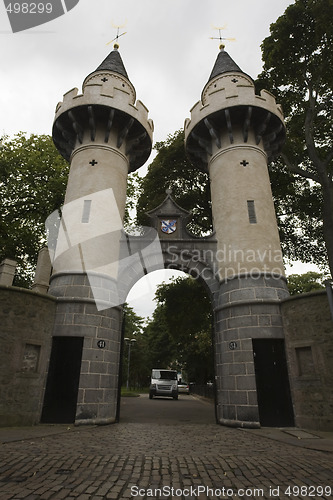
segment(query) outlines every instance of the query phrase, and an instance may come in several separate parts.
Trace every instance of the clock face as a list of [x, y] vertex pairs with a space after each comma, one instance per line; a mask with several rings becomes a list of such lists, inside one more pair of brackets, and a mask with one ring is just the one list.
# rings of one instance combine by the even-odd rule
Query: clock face
[[163, 233], [170, 234], [175, 232], [177, 228], [177, 220], [161, 220], [161, 230]]

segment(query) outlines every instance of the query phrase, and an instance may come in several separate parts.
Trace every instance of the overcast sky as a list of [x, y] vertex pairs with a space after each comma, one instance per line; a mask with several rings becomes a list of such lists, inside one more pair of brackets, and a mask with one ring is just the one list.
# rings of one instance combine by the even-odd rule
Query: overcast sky
[[66, 91], [76, 86], [80, 89], [84, 78], [97, 67], [112, 49], [113, 44], [105, 45], [117, 34], [112, 25], [127, 23], [123, 30], [128, 33], [120, 38], [120, 52], [129, 76], [137, 91], [137, 96], [148, 108], [155, 125], [154, 141], [164, 140], [168, 134], [181, 128], [192, 106], [198, 101], [203, 87], [207, 81], [218, 53], [219, 42], [208, 37], [219, 35], [212, 27], [226, 25], [223, 36], [237, 39], [233, 42], [226, 41], [226, 49], [243, 70], [255, 78], [262, 68], [260, 45], [264, 38], [269, 35], [269, 25], [284, 13], [286, 7], [293, 2], [288, 0], [123, 0], [81, 0], [72, 10], [55, 20], [36, 28], [13, 34], [2, 1], [0, 7], [1, 93], [0, 98], [1, 124], [0, 131], [12, 135], [20, 130], [31, 132], [50, 134], [56, 105]]
[[[3, 2], [0, 6], [0, 46], [1, 56], [0, 133], [12, 136], [19, 131], [42, 134], [51, 134], [55, 108], [65, 92], [74, 87], [81, 89], [83, 79], [97, 67], [112, 49], [113, 44], [106, 44], [116, 36], [114, 25], [127, 24], [120, 30], [128, 33], [119, 39], [121, 55], [129, 77], [136, 89], [137, 96], [148, 108], [155, 125], [154, 142], [163, 140], [183, 126], [185, 118], [189, 117], [192, 106], [199, 100], [201, 92], [210, 74], [218, 53], [219, 41], [209, 39], [219, 35], [213, 26], [226, 26], [222, 33], [224, 37], [237, 39], [233, 42], [225, 41], [226, 49], [243, 71], [255, 78], [262, 69], [260, 44], [269, 34], [269, 28], [293, 1], [287, 0], [97, 0], [80, 0], [77, 6], [61, 17], [39, 27], [13, 34], [11, 30]], [[130, 302], [139, 314], [146, 315], [152, 311], [151, 295], [157, 281], [161, 282], [164, 277], [162, 270], [158, 275], [153, 273], [150, 285], [142, 281], [131, 291], [131, 297], [137, 296], [139, 300]], [[144, 289], [150, 290], [150, 295], [143, 294]], [[143, 168], [144, 173], [152, 157]]]

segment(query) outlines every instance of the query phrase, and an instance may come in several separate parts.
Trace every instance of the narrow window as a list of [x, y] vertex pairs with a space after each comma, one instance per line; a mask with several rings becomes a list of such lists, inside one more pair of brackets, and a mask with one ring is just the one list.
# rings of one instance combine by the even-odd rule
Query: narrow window
[[38, 371], [38, 367], [41, 347], [42, 346], [38, 345], [26, 344], [25, 346], [22, 363], [21, 367], [21, 371], [28, 373], [35, 373]]
[[89, 221], [91, 205], [91, 200], [84, 200], [84, 203], [82, 217], [81, 222], [84, 223], [88, 223]]
[[298, 376], [315, 376], [316, 374], [315, 366], [313, 356], [312, 350], [311, 346], [307, 346], [303, 347], [295, 347], [296, 355], [298, 372]]
[[255, 209], [255, 205], [253, 200], [248, 200], [247, 203], [248, 208], [248, 212], [249, 220], [250, 224], [256, 224], [257, 222], [256, 214]]

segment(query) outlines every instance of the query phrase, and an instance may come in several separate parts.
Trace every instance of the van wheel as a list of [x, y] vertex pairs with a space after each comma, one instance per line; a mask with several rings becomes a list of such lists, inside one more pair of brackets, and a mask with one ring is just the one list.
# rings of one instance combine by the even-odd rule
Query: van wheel
[[151, 393], [149, 393], [149, 399], [153, 399], [153, 394]]
[[175, 400], [178, 400], [178, 394], [177, 396], [173, 396], [174, 401]]

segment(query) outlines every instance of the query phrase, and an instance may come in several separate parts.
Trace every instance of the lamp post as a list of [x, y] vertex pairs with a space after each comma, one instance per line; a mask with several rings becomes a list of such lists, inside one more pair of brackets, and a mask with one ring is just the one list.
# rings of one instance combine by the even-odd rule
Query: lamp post
[[134, 338], [130, 339], [127, 337], [123, 339], [125, 340], [125, 341], [128, 346], [128, 357], [127, 376], [127, 380], [126, 387], [128, 390], [129, 386], [129, 382], [130, 366], [130, 362], [131, 346], [137, 341]]

